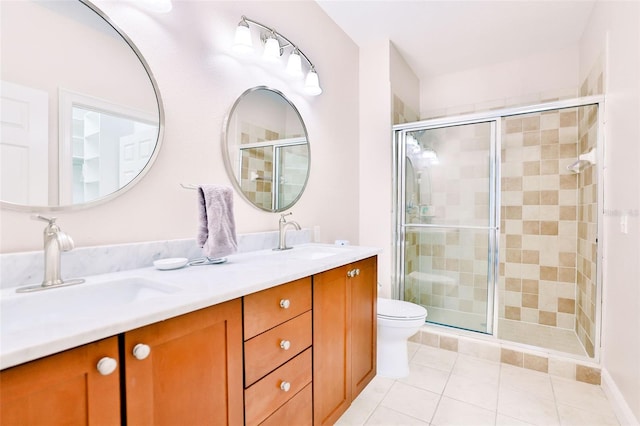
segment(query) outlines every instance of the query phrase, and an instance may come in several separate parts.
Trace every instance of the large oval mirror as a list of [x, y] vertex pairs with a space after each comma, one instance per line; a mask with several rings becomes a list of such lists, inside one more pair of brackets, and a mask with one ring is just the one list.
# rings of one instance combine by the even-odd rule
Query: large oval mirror
[[159, 92], [148, 66], [132, 42], [94, 6], [86, 1], [68, 0], [0, 1], [2, 62], [0, 80], [1, 122], [0, 133], [1, 177], [0, 200], [3, 207], [31, 211], [62, 210], [95, 204], [107, 200], [129, 188], [142, 177], [157, 155], [162, 134], [163, 112]]
[[223, 147], [226, 166], [236, 188], [246, 200], [259, 209], [274, 212], [280, 212], [293, 206], [301, 196], [306, 186], [310, 167], [310, 150], [305, 125], [296, 107], [280, 92], [266, 87], [257, 87], [248, 90], [241, 95], [233, 106], [227, 120]]

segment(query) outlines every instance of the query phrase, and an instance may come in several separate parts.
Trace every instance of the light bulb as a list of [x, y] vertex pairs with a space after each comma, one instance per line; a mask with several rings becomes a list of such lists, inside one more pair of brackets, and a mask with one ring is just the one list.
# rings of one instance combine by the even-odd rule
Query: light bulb
[[265, 41], [265, 43], [263, 55], [263, 59], [268, 62], [275, 62], [279, 60], [280, 56], [280, 47], [279, 43], [275, 37], [269, 36]]
[[322, 93], [322, 89], [320, 87], [319, 83], [319, 79], [316, 71], [312, 68], [309, 72], [306, 77], [304, 90], [308, 95], [316, 96]]
[[302, 70], [301, 57], [297, 48], [295, 48], [290, 55], [288, 60], [287, 67], [287, 73], [295, 77], [299, 77], [303, 75]]
[[252, 41], [251, 34], [248, 23], [246, 21], [242, 20], [238, 25], [236, 29], [235, 40], [234, 44], [233, 49], [238, 52], [244, 53], [253, 51], [253, 46]]

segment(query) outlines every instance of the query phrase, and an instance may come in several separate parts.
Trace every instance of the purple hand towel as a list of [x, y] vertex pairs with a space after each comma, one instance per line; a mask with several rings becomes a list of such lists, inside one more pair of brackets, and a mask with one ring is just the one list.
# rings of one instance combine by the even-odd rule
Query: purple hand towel
[[199, 225], [197, 240], [199, 246], [203, 248], [203, 254], [209, 258], [214, 259], [224, 257], [237, 251], [237, 242], [235, 228], [235, 222], [233, 212], [233, 190], [229, 187], [217, 185], [202, 185], [198, 187]]

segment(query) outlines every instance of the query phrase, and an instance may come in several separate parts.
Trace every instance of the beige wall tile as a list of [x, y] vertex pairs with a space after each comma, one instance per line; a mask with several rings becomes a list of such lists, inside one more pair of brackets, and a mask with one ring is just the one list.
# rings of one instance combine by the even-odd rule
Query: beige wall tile
[[558, 267], [540, 266], [540, 278], [541, 280], [550, 281], [557, 281], [558, 277]]
[[577, 207], [575, 206], [560, 206], [560, 220], [576, 220], [577, 216]]
[[543, 235], [558, 235], [558, 222], [556, 221], [542, 221], [544, 222], [540, 222], [540, 234]]
[[520, 235], [506, 235], [506, 248], [521, 248], [522, 246], [522, 236]]
[[553, 357], [549, 359], [548, 370], [549, 374], [570, 379], [575, 380], [576, 378], [576, 366], [575, 362], [564, 359], [558, 359]]
[[458, 339], [454, 337], [445, 336], [441, 335], [440, 338], [440, 348], [443, 349], [452, 351], [457, 352], [458, 350]]
[[523, 364], [524, 368], [525, 368], [545, 373], [548, 373], [549, 367], [549, 362], [548, 358], [531, 354], [525, 353], [523, 355]]
[[524, 221], [522, 224], [524, 234], [539, 235], [540, 233], [540, 222], [536, 221]]
[[526, 279], [522, 280], [522, 291], [526, 293], [534, 294], [538, 294], [539, 292], [539, 282], [536, 280], [529, 279]]
[[541, 191], [540, 194], [540, 204], [547, 205], [558, 205], [559, 196], [559, 192], [557, 191]]
[[557, 325], [556, 316], [556, 312], [554, 312], [540, 311], [539, 316], [539, 323], [543, 325], [555, 326]]
[[562, 298], [558, 298], [558, 312], [574, 314], [575, 312], [575, 305], [576, 301], [574, 299]]
[[597, 368], [580, 365], [576, 365], [576, 380], [583, 382], [597, 385], [601, 385], [601, 371]]
[[523, 365], [523, 353], [518, 351], [502, 348], [501, 351], [501, 362], [504, 363], [520, 367], [524, 366]]
[[535, 160], [537, 161], [525, 161], [523, 164], [523, 174], [524, 176], [528, 176], [539, 175], [540, 173], [540, 161]]
[[531, 294], [523, 293], [522, 296], [522, 307], [538, 309], [538, 295], [536, 294]]
[[540, 129], [540, 117], [537, 113], [536, 115], [531, 115], [522, 117], [522, 131], [526, 132], [533, 131], [539, 131]]

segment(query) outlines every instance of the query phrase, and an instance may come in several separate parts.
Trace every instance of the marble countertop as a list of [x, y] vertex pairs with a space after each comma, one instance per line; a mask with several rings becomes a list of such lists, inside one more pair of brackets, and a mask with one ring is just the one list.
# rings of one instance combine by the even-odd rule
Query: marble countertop
[[[303, 244], [286, 251], [262, 250], [230, 255], [226, 263], [216, 265], [190, 266], [174, 270], [157, 270], [153, 266], [131, 270], [84, 277], [87, 282], [75, 286], [50, 289], [33, 293], [16, 293], [16, 287], [0, 290], [0, 370], [160, 321], [220, 303], [376, 255], [382, 251], [377, 248], [353, 246], [338, 246], [323, 244]], [[168, 292], [158, 296], [153, 292], [147, 297], [121, 301], [97, 295], [108, 285], [135, 280], [157, 285]], [[55, 301], [71, 301], [75, 304], [72, 310]]]

